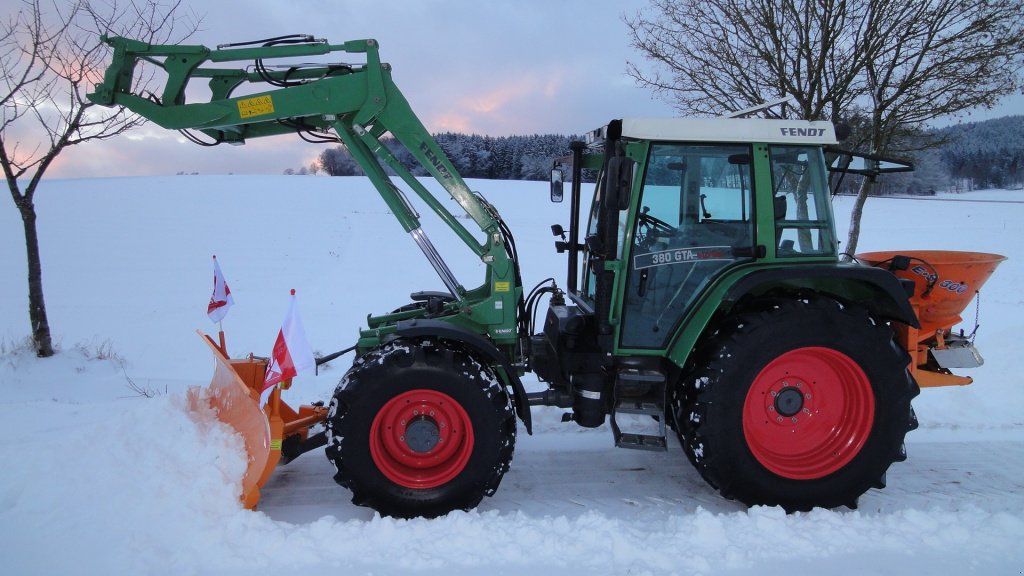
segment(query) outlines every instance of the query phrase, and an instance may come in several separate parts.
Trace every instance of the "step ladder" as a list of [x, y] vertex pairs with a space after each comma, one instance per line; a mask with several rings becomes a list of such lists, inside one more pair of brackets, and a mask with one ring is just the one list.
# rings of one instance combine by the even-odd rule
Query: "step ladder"
[[[616, 447], [655, 451], [667, 451], [667, 432], [665, 412], [665, 391], [667, 378], [663, 372], [655, 370], [621, 369], [617, 374], [614, 391], [615, 395], [610, 421]], [[650, 418], [650, 422], [642, 422], [641, 430], [631, 430], [623, 431], [619, 419], [620, 414]]]

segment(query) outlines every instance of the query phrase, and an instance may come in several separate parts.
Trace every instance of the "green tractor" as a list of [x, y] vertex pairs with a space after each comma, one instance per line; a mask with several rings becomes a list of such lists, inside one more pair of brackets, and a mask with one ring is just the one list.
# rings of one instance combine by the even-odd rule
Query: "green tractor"
[[[779, 505], [790, 511], [855, 505], [865, 490], [883, 487], [889, 464], [905, 459], [904, 435], [917, 426], [910, 400], [919, 393], [908, 348], [894, 337], [894, 326], [920, 327], [910, 297], [914, 285], [883, 268], [841, 262], [831, 208], [830, 171], [855, 171], [871, 176], [908, 167], [839, 152], [835, 127], [826, 122], [729, 118], [616, 119], [571, 145], [571, 155], [555, 161], [551, 186], [552, 200], [568, 199], [568, 227], [553, 225], [557, 250], [568, 257], [564, 290], [549, 282], [524, 291], [513, 234], [492, 205], [468, 187], [398, 91], [373, 39], [335, 45], [308, 37], [285, 37], [212, 49], [201, 46], [158, 46], [122, 38], [105, 38], [114, 51], [112, 64], [90, 98], [101, 105], [121, 105], [169, 129], [197, 131], [210, 143], [241, 144], [251, 138], [290, 133], [344, 143], [447, 287], [444, 292], [419, 292], [389, 313], [369, 317], [354, 349], [356, 357], [325, 409], [302, 422], [274, 433], [269, 450], [284, 450], [285, 460], [322, 445], [354, 502], [393, 516], [435, 516], [473, 507], [495, 491], [511, 462], [519, 423], [532, 434], [531, 406], [556, 406], [566, 409], [564, 421], [591, 428], [609, 423], [616, 447], [666, 451], [674, 434], [697, 470], [723, 496], [751, 505]], [[468, 288], [456, 278], [432, 244], [405, 195], [411, 191], [439, 216], [486, 267], [482, 284]], [[471, 232], [381, 140], [389, 134], [443, 187], [479, 229]], [[162, 95], [133, 94], [132, 78], [137, 64], [160, 66], [168, 78]], [[363, 55], [361, 64], [267, 64], [274, 58], [307, 58], [333, 52]], [[210, 100], [186, 104], [185, 89], [193, 78], [208, 81]], [[542, 328], [534, 334], [532, 320], [545, 296], [549, 301]], [[533, 372], [546, 389], [529, 393], [520, 379]], [[215, 66], [236, 60], [254, 63], [248, 69]]]

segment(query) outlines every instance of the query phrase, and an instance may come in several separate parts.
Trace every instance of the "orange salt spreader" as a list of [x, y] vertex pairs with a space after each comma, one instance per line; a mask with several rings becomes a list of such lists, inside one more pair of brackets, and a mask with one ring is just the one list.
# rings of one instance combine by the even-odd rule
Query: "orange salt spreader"
[[953, 374], [950, 368], [970, 368], [980, 366], [984, 361], [973, 344], [974, 331], [967, 336], [962, 329], [956, 334], [951, 329], [963, 320], [960, 315], [974, 298], [979, 295], [981, 288], [996, 268], [1007, 257], [997, 254], [973, 252], [928, 250], [906, 250], [862, 253], [855, 256], [858, 261], [872, 266], [886, 268], [898, 277], [913, 280], [915, 289], [910, 301], [922, 327], [916, 328], [903, 324], [894, 324], [897, 338], [911, 356], [911, 370], [920, 387], [932, 387], [971, 384], [972, 378]]

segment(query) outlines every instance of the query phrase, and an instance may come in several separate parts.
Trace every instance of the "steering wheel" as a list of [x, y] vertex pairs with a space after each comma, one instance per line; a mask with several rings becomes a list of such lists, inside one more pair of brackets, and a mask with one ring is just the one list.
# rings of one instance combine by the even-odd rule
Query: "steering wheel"
[[644, 245], [653, 242], [653, 236], [670, 236], [676, 233], [676, 228], [649, 213], [649, 207], [644, 207], [638, 217], [637, 234], [636, 243]]

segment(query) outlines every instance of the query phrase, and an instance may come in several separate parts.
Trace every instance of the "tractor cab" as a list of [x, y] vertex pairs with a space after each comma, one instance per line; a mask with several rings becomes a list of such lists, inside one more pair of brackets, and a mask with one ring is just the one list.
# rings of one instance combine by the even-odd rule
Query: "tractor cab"
[[583, 258], [570, 258], [568, 290], [575, 305], [595, 313], [610, 352], [620, 355], [629, 350], [666, 355], [684, 322], [718, 278], [753, 262], [836, 261], [837, 245], [829, 200], [829, 182], [822, 147], [837, 143], [831, 123], [775, 120], [725, 119], [628, 119], [614, 122], [589, 134], [589, 141], [553, 171], [553, 192], [562, 190], [563, 167], [571, 164], [572, 200], [578, 206], [583, 169], [599, 171], [590, 207], [582, 226], [573, 209], [569, 233], [574, 239], [559, 246], [564, 250], [577, 251]]

